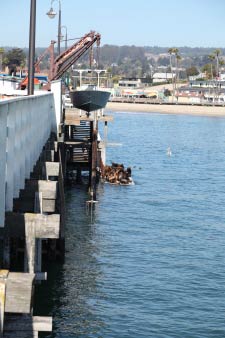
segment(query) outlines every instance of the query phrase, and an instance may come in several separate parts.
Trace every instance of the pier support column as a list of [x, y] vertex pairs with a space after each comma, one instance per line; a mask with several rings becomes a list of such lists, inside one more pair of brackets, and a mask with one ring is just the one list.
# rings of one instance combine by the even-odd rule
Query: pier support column
[[36, 243], [36, 239], [42, 239], [46, 238], [53, 239], [59, 239], [60, 223], [60, 215], [56, 214], [48, 215], [38, 214], [26, 213], [24, 214], [25, 230], [25, 238], [26, 242], [25, 247], [25, 271], [28, 271], [30, 273], [34, 273], [35, 269], [35, 259]]
[[35, 240], [35, 226], [34, 222], [30, 221], [32, 222], [25, 222], [25, 246], [24, 265], [24, 270], [25, 272], [34, 273], [35, 269], [35, 249], [36, 245]]
[[82, 174], [81, 169], [82, 168], [77, 168], [76, 179], [76, 183], [78, 184], [82, 183], [82, 177], [81, 172]]
[[[34, 266], [35, 272], [41, 272], [42, 270], [42, 239], [38, 239], [38, 237], [35, 242], [35, 268]], [[35, 199], [34, 212], [42, 214], [43, 213], [42, 196], [42, 192], [35, 192]]]
[[[98, 134], [97, 127], [97, 121], [93, 121], [95, 122], [91, 122], [91, 135], [92, 143], [91, 156], [90, 175], [90, 191], [91, 199], [96, 200], [96, 175], [97, 157], [97, 132]], [[97, 113], [95, 112], [94, 112], [95, 114]]]

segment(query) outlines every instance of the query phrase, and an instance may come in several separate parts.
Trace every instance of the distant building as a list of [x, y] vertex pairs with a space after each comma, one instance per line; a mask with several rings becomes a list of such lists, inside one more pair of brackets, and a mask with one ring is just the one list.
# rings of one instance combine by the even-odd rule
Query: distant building
[[195, 81], [189, 81], [189, 86], [195, 88], [195, 87], [200, 88], [219, 88], [217, 89], [225, 88], [225, 80], [205, 80], [199, 81], [193, 80]]
[[178, 102], [197, 103], [211, 102], [220, 103], [224, 103], [225, 101], [225, 81], [192, 81], [194, 82], [190, 82], [189, 86], [183, 86], [178, 88], [175, 93], [175, 97], [176, 97]]
[[139, 88], [141, 89], [135, 88], [124, 88], [120, 87], [119, 92], [117, 95], [113, 95], [113, 96], [117, 96], [133, 98], [155, 98], [155, 99], [159, 97], [159, 93], [158, 90], [154, 89], [154, 87], [148, 88]]
[[176, 74], [175, 73], [167, 72], [157, 72], [159, 73], [154, 73], [153, 76], [153, 83], [169, 82], [173, 81], [171, 80], [176, 77]]
[[204, 99], [204, 95], [205, 91], [200, 88], [194, 87], [196, 88], [193, 88], [189, 86], [182, 86], [177, 89], [175, 93], [175, 96], [178, 102], [189, 103], [201, 103]]
[[140, 79], [134, 79], [128, 78], [130, 79], [125, 79], [119, 80], [119, 84], [118, 82], [119, 87], [134, 88], [140, 88], [142, 87], [142, 83]]
[[200, 73], [197, 75], [193, 76], [189, 76], [189, 81], [194, 81], [200, 79], [204, 79], [206, 77], [206, 73]]
[[120, 80], [119, 81], [118, 85], [119, 87], [130, 88], [135, 88], [133, 89], [142, 88], [148, 86], [150, 84], [150, 80], [146, 78], [137, 78], [139, 79], [133, 78], [125, 78]]
[[17, 78], [8, 76], [1, 76], [0, 79], [0, 94], [10, 95], [13, 92], [17, 89], [19, 85], [21, 80]]
[[224, 81], [225, 81], [225, 73], [220, 73], [220, 75], [219, 80]]

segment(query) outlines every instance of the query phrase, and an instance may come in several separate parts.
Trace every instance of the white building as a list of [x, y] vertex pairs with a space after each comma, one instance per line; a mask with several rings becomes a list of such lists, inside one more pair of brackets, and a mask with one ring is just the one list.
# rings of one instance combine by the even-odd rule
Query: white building
[[224, 81], [225, 81], [225, 73], [220, 73], [219, 80]]
[[120, 86], [118, 87], [134, 88], [139, 88], [143, 87], [143, 85], [141, 79], [124, 79], [120, 80], [118, 84]]
[[189, 76], [189, 81], [194, 81], [198, 79], [202, 79], [206, 77], [206, 73], [200, 73], [197, 75], [193, 76]]
[[174, 79], [176, 75], [177, 74], [168, 72], [162, 73], [157, 72], [159, 73], [154, 73], [153, 76], [153, 83], [167, 82], [171, 82], [173, 77]]
[[0, 76], [0, 94], [5, 95], [10, 95], [18, 88], [20, 81], [20, 80], [13, 77]]

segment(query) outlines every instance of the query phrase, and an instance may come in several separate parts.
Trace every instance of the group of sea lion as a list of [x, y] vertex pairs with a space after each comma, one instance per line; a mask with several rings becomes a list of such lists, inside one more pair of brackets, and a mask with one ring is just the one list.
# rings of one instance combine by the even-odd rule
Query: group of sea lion
[[128, 185], [132, 183], [131, 172], [131, 168], [129, 167], [126, 168], [128, 169], [125, 169], [123, 164], [114, 163], [113, 162], [111, 166], [105, 165], [103, 170], [102, 173], [102, 177], [105, 181], [110, 183], [113, 184]]

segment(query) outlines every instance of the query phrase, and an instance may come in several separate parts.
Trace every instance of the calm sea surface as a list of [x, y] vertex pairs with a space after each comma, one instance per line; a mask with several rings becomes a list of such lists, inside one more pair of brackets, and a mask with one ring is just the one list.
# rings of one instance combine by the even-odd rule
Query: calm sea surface
[[[136, 185], [128, 186], [114, 186], [107, 184], [100, 184], [98, 190], [98, 203], [94, 215], [94, 223], [86, 213], [86, 202], [88, 198], [85, 185], [67, 188], [66, 195], [67, 218], [66, 227], [66, 255], [64, 265], [55, 264], [49, 273], [49, 281], [39, 288], [42, 299], [41, 310], [43, 315], [54, 315], [54, 332], [46, 337], [75, 338], [201, 338], [225, 338], [225, 119], [219, 118], [133, 113], [114, 113], [114, 122], [109, 125], [108, 141], [121, 144], [107, 149], [107, 162], [113, 161], [122, 163], [133, 168], [132, 173]], [[172, 156], [167, 156], [167, 147], [171, 148]]]

